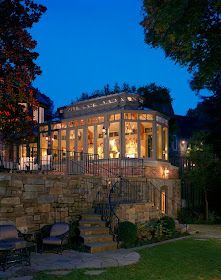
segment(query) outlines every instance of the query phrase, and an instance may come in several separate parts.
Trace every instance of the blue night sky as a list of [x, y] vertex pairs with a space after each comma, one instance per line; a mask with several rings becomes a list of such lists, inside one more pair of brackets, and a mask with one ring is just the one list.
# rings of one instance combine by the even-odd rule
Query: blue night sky
[[35, 85], [53, 100], [56, 108], [60, 106], [67, 105], [83, 92], [90, 92], [96, 89], [102, 89], [104, 85], [108, 83], [111, 87], [117, 82], [121, 84], [125, 82], [131, 85], [141, 86], [154, 82], [159, 85], [169, 87], [173, 100], [173, 106], [176, 114], [185, 114], [189, 108], [194, 108], [198, 100], [199, 100], [189, 86], [190, 75], [187, 73], [186, 69], [174, 64], [174, 62], [165, 58], [163, 51], [159, 49], [152, 49], [144, 43], [143, 29], [139, 24], [142, 18], [142, 0], [113, 0], [109, 1], [105, 0], [65, 0], [67, 1], [51, 0], [47, 1], [41, 0], [40, 2], [45, 5], [48, 9], [39, 22], [34, 27], [32, 31], [33, 38], [37, 40], [38, 44], [37, 50], [40, 55], [37, 62], [41, 67], [43, 71], [42, 75], [36, 79]]

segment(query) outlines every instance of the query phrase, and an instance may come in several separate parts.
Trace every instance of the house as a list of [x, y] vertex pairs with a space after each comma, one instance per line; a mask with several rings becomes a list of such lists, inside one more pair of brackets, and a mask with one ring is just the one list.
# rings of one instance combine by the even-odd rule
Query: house
[[63, 151], [64, 157], [67, 151], [92, 154], [97, 154], [99, 159], [136, 158], [143, 159], [146, 161], [168, 161], [168, 117], [156, 111], [150, 110], [145, 110], [142, 106], [142, 100], [140, 96], [136, 94], [123, 93], [121, 93], [104, 96], [84, 101], [77, 102], [70, 106], [62, 107], [58, 109], [60, 120], [53, 122], [45, 123], [40, 126], [40, 147], [44, 150], [50, 148], [52, 152], [58, 154], [58, 151]]
[[[177, 217], [177, 213], [181, 206], [181, 186], [177, 167], [170, 164], [168, 154], [168, 138], [169, 132], [168, 119], [165, 115], [154, 110], [144, 108], [142, 99], [140, 95], [123, 92], [77, 102], [71, 105], [59, 108], [57, 120], [49, 121], [39, 124], [38, 143], [20, 148], [19, 172], [15, 174], [7, 174], [4, 178], [13, 190], [10, 196], [16, 195], [13, 201], [22, 205], [22, 211], [16, 211], [15, 207], [10, 214], [11, 219], [16, 222], [17, 227], [37, 230], [44, 224], [50, 224], [56, 221], [69, 222], [93, 211], [103, 219], [101, 228], [93, 225], [87, 221], [80, 221], [80, 230], [84, 240], [88, 238], [97, 238], [97, 234], [110, 233], [114, 236], [101, 237], [99, 250], [113, 249], [113, 247], [105, 247], [105, 237], [112, 241], [116, 234], [119, 221], [128, 221], [139, 224], [166, 215]], [[0, 213], [0, 218], [4, 218], [9, 213]], [[90, 243], [91, 253], [94, 249]], [[12, 203], [10, 198], [6, 203]], [[108, 224], [109, 229], [103, 227]]]
[[[43, 94], [37, 91], [36, 98], [39, 104], [39, 105], [34, 111], [30, 109], [30, 115], [37, 124], [37, 126], [33, 130], [33, 142], [28, 144], [26, 140], [21, 138], [20, 144], [9, 145], [4, 143], [4, 141], [0, 139], [0, 167], [3, 169], [12, 169], [27, 170], [28, 165], [32, 162], [32, 166], [36, 160], [37, 155], [38, 137], [38, 125], [52, 118], [53, 103], [50, 98]], [[27, 109], [27, 103], [20, 103], [23, 107]], [[37, 169], [37, 165], [35, 164], [35, 169]]]

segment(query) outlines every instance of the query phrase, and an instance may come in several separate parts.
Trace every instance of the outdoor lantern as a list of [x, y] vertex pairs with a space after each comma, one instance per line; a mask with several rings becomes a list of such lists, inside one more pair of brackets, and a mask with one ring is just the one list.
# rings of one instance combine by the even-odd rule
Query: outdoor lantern
[[164, 167], [163, 170], [163, 176], [164, 178], [168, 178], [170, 170], [169, 172], [169, 169], [166, 167]]

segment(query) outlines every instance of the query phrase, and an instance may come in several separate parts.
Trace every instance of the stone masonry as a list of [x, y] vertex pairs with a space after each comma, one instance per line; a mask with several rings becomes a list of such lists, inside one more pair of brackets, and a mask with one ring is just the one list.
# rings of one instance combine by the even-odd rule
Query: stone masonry
[[[108, 192], [108, 178], [84, 176], [73, 176], [33, 174], [0, 174], [0, 223], [11, 222], [15, 223], [18, 229], [22, 231], [35, 231], [40, 229], [43, 225], [53, 223], [56, 221], [63, 221], [68, 222], [73, 218], [75, 218], [92, 208], [93, 204], [97, 199], [98, 195], [106, 196]], [[163, 179], [151, 179], [153, 184], [157, 187], [153, 199], [153, 203], [135, 204], [120, 205], [117, 211], [121, 220], [127, 219], [133, 222], [142, 222], [151, 218], [158, 217], [160, 212], [160, 188], [166, 185], [168, 196], [172, 198], [168, 202], [168, 214], [175, 217], [180, 204], [180, 181], [177, 179], [161, 180]], [[103, 200], [107, 200], [105, 196]]]

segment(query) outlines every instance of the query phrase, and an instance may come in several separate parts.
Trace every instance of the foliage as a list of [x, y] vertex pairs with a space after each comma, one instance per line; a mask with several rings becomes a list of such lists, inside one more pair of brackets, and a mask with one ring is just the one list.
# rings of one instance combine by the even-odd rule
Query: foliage
[[139, 87], [133, 86], [128, 85], [130, 84], [124, 83], [120, 86], [117, 82], [112, 89], [109, 85], [110, 84], [105, 85], [103, 89], [99, 90], [96, 90], [91, 93], [86, 93], [84, 92], [77, 101], [81, 101], [88, 100], [93, 98], [100, 97], [117, 93], [123, 92], [130, 93], [134, 93], [138, 94], [143, 97], [144, 101], [145, 102], [141, 105], [147, 108], [155, 110], [164, 114], [170, 117], [174, 115], [173, 109], [172, 106], [172, 98], [171, 98], [169, 89], [165, 87], [156, 85], [155, 83], [151, 83], [147, 85]]
[[[198, 131], [202, 130], [207, 132], [206, 138], [206, 142], [212, 145], [215, 153], [221, 158], [221, 128], [220, 124], [221, 120], [221, 94], [217, 95], [206, 98], [203, 98], [202, 102], [198, 103], [197, 107], [188, 111], [187, 116], [191, 118], [193, 123], [194, 123], [194, 131]], [[220, 89], [221, 91], [221, 86]]]
[[137, 226], [134, 224], [128, 221], [124, 221], [126, 222], [120, 222], [119, 225], [119, 240], [122, 241], [122, 246], [126, 248], [133, 246], [136, 242], [137, 238]]
[[[57, 276], [61, 280], [86, 280], [90, 279], [109, 280], [126, 280], [130, 279], [137, 280], [142, 280], [146, 279], [151, 280], [187, 280], [194, 280], [199, 279], [210, 280], [214, 279], [219, 280], [221, 279], [220, 267], [221, 259], [221, 244], [220, 240], [206, 240], [202, 241], [190, 239], [186, 240], [183, 240], [147, 249], [140, 250], [139, 253], [141, 257], [138, 263], [134, 265], [124, 266], [119, 266], [105, 269], [103, 273], [98, 276], [87, 276], [84, 269], [74, 269], [70, 274], [63, 276]], [[35, 280], [54, 280], [55, 276], [44, 273], [40, 273], [36, 275]]]
[[69, 247], [73, 249], [77, 248], [78, 244], [79, 234], [80, 234], [79, 229], [79, 224], [77, 220], [71, 220], [69, 224], [70, 228], [69, 233], [69, 238], [68, 243]]
[[166, 239], [171, 238], [176, 236], [175, 222], [173, 218], [168, 216], [164, 216], [159, 219], [153, 219], [148, 222], [139, 224], [137, 225], [138, 231], [137, 229], [137, 234], [139, 242], [142, 241], [148, 241], [155, 242]]
[[189, 1], [171, 0], [164, 0], [160, 1], [152, 0], [143, 0], [144, 14], [144, 18], [141, 24], [144, 29], [146, 43], [155, 48], [161, 47], [165, 52], [165, 55], [171, 58], [177, 63], [183, 66], [187, 66], [189, 71], [194, 75], [191, 84], [192, 88], [198, 90], [205, 88], [211, 90], [215, 93], [220, 86], [221, 80], [221, 68], [220, 64], [221, 56], [221, 4], [220, 0], [204, 0], [200, 1], [194, 0]]
[[147, 224], [149, 223], [141, 223], [137, 224], [137, 237], [139, 241], [145, 241], [149, 240], [149, 242], [152, 238], [152, 236], [149, 225]]
[[208, 213], [209, 209], [208, 200], [208, 192], [212, 192], [215, 191], [217, 179], [217, 174], [220, 178], [220, 170], [216, 169], [220, 161], [216, 158], [211, 145], [207, 144], [205, 140], [205, 133], [200, 132], [194, 135], [190, 141], [190, 145], [187, 151], [186, 155], [187, 163], [188, 163], [184, 173], [184, 180], [186, 180], [195, 188], [202, 191], [204, 195], [205, 203], [205, 217], [208, 221]]
[[36, 89], [31, 86], [34, 79], [41, 74], [40, 67], [36, 65], [34, 61], [38, 58], [38, 53], [34, 51], [37, 43], [32, 38], [29, 31], [33, 24], [38, 22], [41, 16], [46, 10], [44, 6], [37, 4], [33, 1], [29, 0], [20, 1], [12, 0], [10, 1], [1, 1], [0, 4], [0, 65], [0, 129], [2, 137], [6, 140], [11, 141], [17, 141], [21, 138], [26, 138], [30, 135], [32, 135], [32, 129], [35, 124], [31, 116], [30, 111], [36, 108], [38, 104], [36, 100]]
[[205, 221], [204, 216], [201, 209], [196, 209], [182, 208], [178, 213], [178, 219], [180, 223], [187, 224], [216, 224], [221, 222], [221, 218], [213, 211], [209, 211], [208, 215], [208, 219], [209, 220]]
[[175, 222], [173, 218], [168, 216], [164, 216], [160, 218], [160, 223], [162, 224], [162, 228], [163, 234], [164, 235], [167, 237], [172, 237], [175, 233], [176, 229], [175, 228]]
[[168, 116], [173, 116], [174, 114], [172, 106], [172, 99], [170, 95], [169, 89], [165, 87], [156, 85], [155, 83], [151, 83], [151, 84], [141, 87], [137, 88], [137, 93], [141, 95], [144, 99], [144, 107], [150, 108], [157, 111], [165, 114]]
[[164, 216], [159, 219], [150, 220], [148, 223], [148, 226], [151, 232], [152, 238], [158, 240], [174, 237], [172, 236], [176, 233], [175, 227], [175, 223], [173, 218], [168, 216]]

